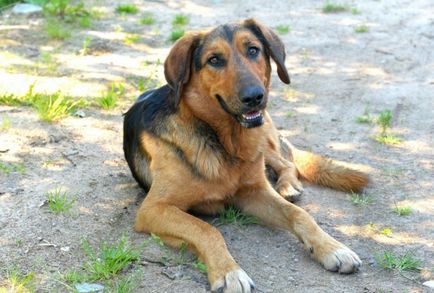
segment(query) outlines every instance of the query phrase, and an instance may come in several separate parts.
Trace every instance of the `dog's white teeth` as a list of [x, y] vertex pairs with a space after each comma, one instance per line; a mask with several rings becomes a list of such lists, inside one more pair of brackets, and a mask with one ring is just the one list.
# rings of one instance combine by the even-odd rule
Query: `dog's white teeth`
[[242, 114], [243, 118], [245, 118], [247, 120], [252, 120], [260, 117], [261, 115], [261, 113], [259, 112], [255, 112], [257, 113], [249, 114]]

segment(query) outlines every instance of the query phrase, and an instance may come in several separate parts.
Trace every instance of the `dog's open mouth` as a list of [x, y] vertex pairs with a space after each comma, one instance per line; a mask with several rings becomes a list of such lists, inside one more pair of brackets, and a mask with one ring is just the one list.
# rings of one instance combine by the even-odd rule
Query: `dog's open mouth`
[[241, 125], [242, 126], [246, 128], [253, 128], [258, 127], [264, 124], [264, 118], [262, 113], [262, 109], [251, 111], [241, 114], [237, 114], [231, 111], [230, 109], [223, 99], [219, 95], [215, 95], [220, 105], [223, 109], [226, 112], [236, 119]]
[[260, 126], [264, 123], [264, 119], [263, 115], [261, 111], [250, 111], [237, 117], [237, 119], [242, 126], [246, 128], [252, 128]]

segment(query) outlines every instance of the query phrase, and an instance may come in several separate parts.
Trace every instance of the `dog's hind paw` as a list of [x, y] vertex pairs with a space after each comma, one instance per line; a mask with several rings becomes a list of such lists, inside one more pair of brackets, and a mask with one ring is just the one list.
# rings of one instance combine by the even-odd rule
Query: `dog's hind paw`
[[322, 263], [325, 268], [330, 271], [333, 271], [345, 274], [353, 273], [358, 271], [362, 263], [362, 262], [356, 253], [344, 246], [344, 247], [339, 248], [334, 251], [330, 253], [322, 259]]
[[221, 293], [250, 293], [254, 291], [255, 285], [249, 276], [241, 269], [237, 269], [227, 273], [224, 277], [218, 280], [212, 284], [211, 289], [212, 292]]

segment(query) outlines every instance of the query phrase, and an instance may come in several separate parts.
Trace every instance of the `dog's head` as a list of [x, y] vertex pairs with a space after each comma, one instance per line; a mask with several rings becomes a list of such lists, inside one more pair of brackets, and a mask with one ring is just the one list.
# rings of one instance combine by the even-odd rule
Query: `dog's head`
[[275, 61], [279, 78], [285, 83], [289, 84], [290, 80], [284, 64], [285, 58], [285, 52], [283, 42], [271, 30], [252, 19], [248, 19], [238, 24], [228, 24], [220, 26], [206, 33], [191, 33], [178, 40], [171, 51], [165, 62], [165, 77], [174, 92], [173, 99], [176, 106], [183, 99], [200, 119], [213, 120], [220, 119], [222, 115], [229, 115], [246, 128], [260, 127], [264, 122], [263, 113], [267, 103], [271, 69], [270, 58]]

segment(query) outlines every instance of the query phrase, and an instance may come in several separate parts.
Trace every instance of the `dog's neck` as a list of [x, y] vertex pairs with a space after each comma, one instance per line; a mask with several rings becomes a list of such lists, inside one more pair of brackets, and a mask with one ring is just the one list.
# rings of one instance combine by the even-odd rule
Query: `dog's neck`
[[228, 115], [220, 116], [219, 119], [213, 119], [212, 114], [197, 113], [181, 100], [179, 111], [181, 119], [185, 121], [189, 125], [196, 124], [192, 121], [196, 119], [202, 122], [209, 127], [211, 131], [214, 131], [219, 141], [229, 156], [242, 161], [255, 161], [263, 152], [265, 141], [263, 132], [264, 132], [263, 126], [249, 129], [243, 127], [232, 117]]

